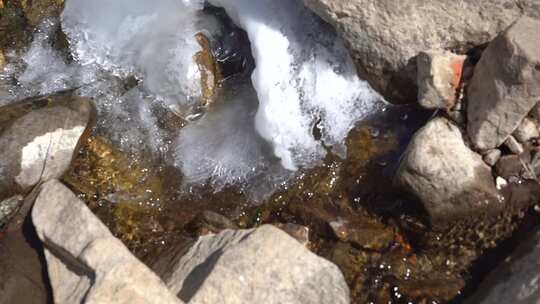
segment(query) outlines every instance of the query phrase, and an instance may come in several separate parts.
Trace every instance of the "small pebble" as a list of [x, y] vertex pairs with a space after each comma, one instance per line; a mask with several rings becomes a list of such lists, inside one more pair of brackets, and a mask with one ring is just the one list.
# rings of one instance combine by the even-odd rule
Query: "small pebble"
[[483, 158], [484, 162], [490, 166], [494, 166], [498, 161], [501, 157], [502, 153], [501, 151], [497, 149], [495, 149], [488, 151]]
[[514, 136], [509, 136], [507, 140], [506, 139], [505, 144], [513, 154], [519, 155], [523, 153], [524, 152], [524, 148], [523, 147], [517, 140]]
[[496, 186], [498, 190], [500, 190], [504, 188], [508, 185], [508, 182], [503, 178], [499, 176], [499, 177], [496, 178]]

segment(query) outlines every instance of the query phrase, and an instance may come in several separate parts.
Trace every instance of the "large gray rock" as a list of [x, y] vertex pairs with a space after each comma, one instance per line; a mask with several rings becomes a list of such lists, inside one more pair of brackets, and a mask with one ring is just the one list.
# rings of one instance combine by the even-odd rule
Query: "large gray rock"
[[435, 48], [444, 49], [465, 49], [488, 42], [523, 14], [540, 16], [540, 5], [537, 0], [512, 1], [508, 0], [466, 0], [462, 1], [448, 0], [431, 1], [421, 0], [398, 1], [392, 0], [304, 0], [305, 4], [336, 28], [347, 43], [358, 66], [361, 76], [368, 80], [373, 87], [380, 92], [390, 101], [415, 101], [417, 93], [415, 89], [416, 77], [415, 56], [421, 51]]
[[417, 132], [402, 157], [398, 171], [395, 178], [395, 183], [420, 199], [430, 215], [434, 226], [444, 225], [451, 221], [473, 216], [489, 211], [497, 211], [501, 206], [490, 167], [483, 162], [482, 156], [476, 153], [466, 146], [460, 129], [445, 118], [439, 117], [432, 120], [424, 127]]
[[166, 261], [159, 262], [155, 267], [172, 291], [178, 294], [181, 299], [190, 303], [349, 303], [349, 290], [342, 274], [335, 265], [315, 255], [294, 239], [276, 227], [267, 225], [253, 230], [226, 230], [216, 235], [202, 236], [184, 255], [180, 254]]
[[540, 303], [540, 233], [538, 231], [523, 240], [522, 244], [509, 257], [490, 274], [478, 288], [477, 293], [464, 303], [471, 304], [498, 304], [502, 303], [523, 304], [527, 304]]
[[80, 138], [84, 132], [89, 121], [92, 109], [90, 102], [86, 99], [76, 98], [67, 106], [55, 106], [42, 108], [31, 112], [17, 119], [5, 130], [0, 135], [0, 197], [13, 194], [14, 189], [21, 191], [26, 191], [41, 181], [46, 181], [53, 178], [58, 178], [68, 169]]
[[540, 20], [524, 17], [495, 39], [484, 52], [481, 59], [475, 68], [475, 72], [468, 91], [468, 133], [475, 146], [481, 149], [491, 149], [499, 146], [513, 133], [523, 120], [540, 100]]
[[66, 187], [56, 180], [51, 180], [41, 186], [32, 211], [32, 219], [38, 235], [44, 244], [49, 278], [53, 291], [54, 303], [165, 303], [182, 303], [178, 298], [169, 291], [163, 282], [149, 269], [129, 252], [123, 244], [111, 234], [104, 224]]

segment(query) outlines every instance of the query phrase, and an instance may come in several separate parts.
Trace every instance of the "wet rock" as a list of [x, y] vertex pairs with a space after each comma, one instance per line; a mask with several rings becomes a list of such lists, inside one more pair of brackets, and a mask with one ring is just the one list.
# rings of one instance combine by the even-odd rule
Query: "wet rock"
[[339, 217], [338, 219], [329, 223], [336, 237], [343, 242], [348, 242], [365, 249], [375, 250], [380, 251], [392, 241], [394, 237], [393, 231], [389, 229], [385, 229], [383, 225], [379, 224], [379, 225], [371, 223], [352, 223]]
[[500, 265], [489, 275], [477, 289], [477, 293], [464, 302], [470, 304], [487, 304], [510, 303], [520, 304], [537, 303], [540, 301], [540, 286], [538, 283], [540, 280], [540, 232], [535, 232], [524, 240], [522, 244]]
[[44, 244], [49, 278], [52, 286], [55, 303], [182, 303], [173, 294], [169, 292], [163, 282], [143, 264], [135, 258], [123, 244], [111, 234], [104, 224], [66, 187], [56, 180], [51, 180], [41, 186], [32, 213], [32, 219], [38, 235]]
[[519, 143], [515, 137], [510, 135], [505, 141], [504, 143], [507, 148], [513, 153], [517, 155], [524, 153], [524, 147]]
[[58, 15], [62, 11], [63, 7], [64, 0], [50, 0], [30, 1], [20, 0], [21, 5], [27, 21], [30, 26], [36, 26], [46, 17], [54, 15]]
[[466, 146], [460, 129], [445, 118], [439, 117], [432, 120], [423, 128], [416, 133], [402, 157], [398, 171], [395, 177], [395, 183], [420, 199], [430, 216], [434, 227], [449, 221], [472, 216], [486, 210], [495, 211], [500, 207], [498, 195], [490, 169], [483, 161], [481, 156]]
[[494, 166], [498, 161], [501, 157], [502, 153], [499, 149], [493, 149], [485, 153], [483, 158], [484, 162], [490, 166]]
[[476, 67], [474, 75], [468, 90], [468, 133], [475, 146], [481, 149], [491, 149], [499, 146], [513, 133], [527, 115], [540, 100], [540, 49], [540, 20], [523, 17], [489, 44]]
[[54, 106], [42, 108], [31, 112], [17, 119], [9, 125], [0, 136], [0, 173], [0, 199], [14, 189], [26, 191], [38, 183], [59, 177], [68, 169], [80, 138], [83, 134], [89, 121], [92, 109], [90, 102], [86, 99], [76, 98], [67, 106]]
[[19, 195], [17, 195], [6, 199], [2, 201], [0, 201], [0, 229], [1, 229], [8, 223], [12, 216], [19, 207], [20, 206], [23, 199], [23, 197]]
[[461, 55], [457, 55], [451, 52], [442, 50], [431, 50], [420, 53], [417, 58], [418, 80], [417, 80], [419, 89], [418, 96], [418, 101], [421, 106], [427, 109], [449, 109], [453, 107], [456, 101], [457, 93], [460, 82], [462, 76], [463, 66], [466, 56]]
[[480, 45], [489, 41], [523, 14], [530, 15], [539, 15], [540, 9], [534, 0], [526, 0], [521, 3], [505, 1], [493, 1], [489, 0], [456, 2], [451, 0], [435, 1], [426, 1], [418, 0], [399, 2], [388, 0], [303, 0], [306, 5], [335, 27], [348, 44], [362, 77], [368, 80], [372, 86], [392, 102], [406, 101], [411, 102], [416, 99], [416, 70], [414, 57], [421, 51], [436, 48], [466, 50], [471, 46]]
[[289, 223], [276, 223], [278, 224], [274, 224], [274, 225], [288, 234], [295, 239], [301, 244], [305, 246], [307, 246], [308, 245], [310, 241], [309, 236], [310, 229], [308, 227], [300, 225]]
[[217, 235], [202, 236], [181, 259], [171, 262], [161, 275], [171, 290], [183, 300], [192, 303], [349, 303], [349, 290], [341, 273], [336, 266], [312, 253], [280, 229], [268, 225], [250, 230], [226, 230]]
[[228, 229], [234, 229], [238, 228], [233, 222], [224, 216], [220, 214], [210, 211], [203, 211], [195, 216], [195, 218], [186, 225], [186, 229], [195, 236], [199, 236], [214, 233], [218, 233], [223, 230]]
[[202, 50], [195, 54], [195, 60], [198, 66], [201, 77], [201, 86], [202, 106], [207, 106], [213, 103], [215, 94], [219, 84], [222, 79], [220, 68], [215, 59], [212, 53], [210, 41], [206, 36], [201, 33], [196, 34], [196, 38]]
[[509, 180], [513, 177], [515, 178], [519, 178], [524, 167], [523, 165], [524, 163], [521, 158], [517, 155], [507, 155], [500, 158], [495, 167], [497, 175]]
[[526, 143], [535, 138], [536, 138], [540, 137], [540, 133], [539, 132], [538, 127], [535, 122], [528, 118], [525, 118], [518, 127], [515, 131], [513, 135], [520, 143]]
[[7, 62], [6, 61], [3, 51], [0, 48], [0, 70], [3, 69]]

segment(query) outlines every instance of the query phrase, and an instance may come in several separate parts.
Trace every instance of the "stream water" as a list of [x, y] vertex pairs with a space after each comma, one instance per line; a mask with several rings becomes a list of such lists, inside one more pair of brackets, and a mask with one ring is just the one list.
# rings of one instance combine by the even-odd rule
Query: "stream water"
[[[387, 103], [358, 76], [346, 49], [333, 29], [305, 8], [300, 1], [277, 0], [197, 1], [158, 0], [150, 2], [142, 0], [67, 0], [61, 16], [51, 16], [38, 25], [27, 48], [6, 51], [7, 64], [0, 73], [0, 107], [23, 113], [33, 107], [54, 104], [57, 93], [91, 97], [97, 110], [92, 130], [63, 179], [137, 256], [150, 265], [168, 252], [188, 245], [199, 235], [230, 227], [250, 228], [262, 224], [303, 225], [310, 229], [310, 249], [336, 263], [344, 273], [356, 303], [450, 302], [465, 285], [471, 261], [480, 256], [486, 248], [463, 237], [470, 227], [459, 227], [447, 236], [431, 232], [426, 214], [420, 206], [392, 187], [391, 179], [400, 156], [412, 135], [432, 115], [409, 106], [395, 106]], [[214, 222], [199, 222], [201, 211], [211, 211], [225, 218]], [[331, 229], [337, 225], [344, 233], [339, 235]]]

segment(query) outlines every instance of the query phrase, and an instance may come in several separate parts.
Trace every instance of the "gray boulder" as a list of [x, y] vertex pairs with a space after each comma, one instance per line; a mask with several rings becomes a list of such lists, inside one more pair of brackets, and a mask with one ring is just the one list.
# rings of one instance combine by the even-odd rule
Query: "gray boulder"
[[392, 0], [303, 0], [306, 5], [337, 29], [348, 45], [362, 77], [369, 81], [372, 86], [392, 102], [406, 101], [411, 102], [416, 100], [416, 62], [414, 58], [421, 51], [435, 48], [464, 50], [488, 42], [522, 15], [540, 16], [540, 6], [537, 0], [522, 0], [518, 1], [500, 0], [466, 0], [462, 1], [446, 0], [433, 1], [419, 0], [398, 1]]
[[129, 252], [123, 244], [111, 234], [104, 224], [66, 187], [56, 180], [51, 180], [41, 186], [32, 211], [32, 220], [39, 238], [43, 241], [49, 277], [52, 288], [55, 303], [165, 303], [182, 303], [178, 298], [169, 291], [163, 282], [149, 269]]
[[0, 198], [10, 196], [14, 190], [26, 191], [39, 182], [59, 177], [68, 169], [80, 138], [86, 129], [89, 121], [92, 109], [90, 102], [86, 99], [76, 98], [67, 106], [55, 106], [42, 108], [31, 112], [17, 119], [6, 129], [0, 134]]
[[524, 240], [522, 244], [507, 259], [490, 274], [478, 288], [478, 292], [465, 302], [468, 304], [497, 304], [501, 303], [524, 304], [540, 303], [540, 232], [537, 231]]
[[203, 236], [184, 254], [179, 254], [174, 258], [160, 262], [154, 267], [170, 288], [175, 293], [183, 300], [190, 303], [349, 303], [349, 290], [342, 274], [337, 266], [315, 255], [294, 239], [274, 226], [267, 225], [251, 230], [225, 230], [218, 234]]
[[395, 179], [395, 183], [415, 196], [421, 201], [430, 215], [434, 226], [444, 225], [451, 221], [477, 215], [486, 211], [497, 211], [503, 204], [499, 204], [499, 196], [492, 176], [490, 167], [483, 162], [482, 156], [471, 150], [465, 143], [460, 129], [446, 118], [438, 117], [432, 120], [415, 134], [407, 149], [402, 157]]
[[475, 72], [468, 91], [468, 133], [474, 145], [480, 149], [491, 149], [500, 146], [513, 133], [523, 120], [540, 100], [540, 20], [523, 17], [493, 41], [485, 51], [476, 67]]

